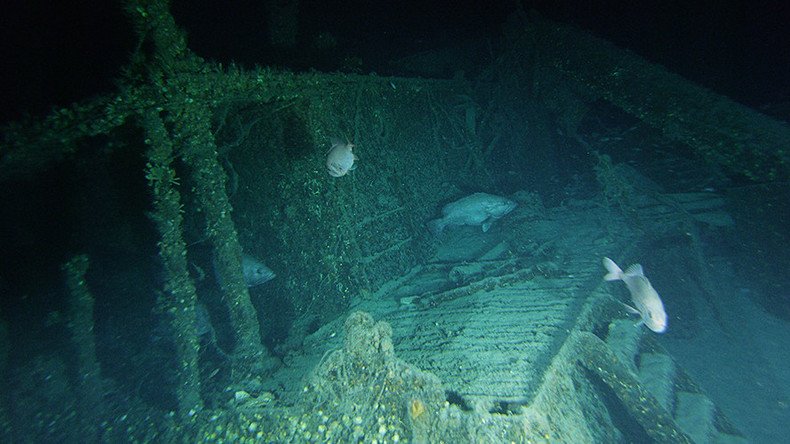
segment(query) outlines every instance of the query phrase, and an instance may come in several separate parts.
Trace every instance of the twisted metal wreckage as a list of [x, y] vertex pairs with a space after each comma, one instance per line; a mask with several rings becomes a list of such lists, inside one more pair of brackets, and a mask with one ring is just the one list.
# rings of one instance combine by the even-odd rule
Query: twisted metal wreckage
[[[385, 212], [375, 211], [384, 198], [364, 200], [347, 188], [336, 188], [335, 210], [322, 210], [315, 202], [326, 197], [326, 184], [295, 182], [311, 175], [314, 161], [294, 162], [297, 179], [277, 184], [283, 193], [299, 189], [306, 194], [304, 204], [284, 210], [291, 226], [280, 240], [290, 244], [289, 265], [298, 270], [307, 262], [320, 267], [342, 294], [376, 288], [414, 266], [428, 246], [409, 237], [408, 228], [420, 227], [428, 213], [407, 201], [437, 202], [445, 197], [439, 190], [447, 174], [432, 166], [429, 147], [421, 157], [418, 151], [443, 137], [456, 139], [456, 145], [474, 147], [459, 150], [457, 166], [479, 172], [474, 176], [479, 185], [490, 182], [483, 157], [499, 139], [482, 141], [477, 107], [462, 103], [460, 124], [446, 123], [456, 118], [436, 104], [471, 96], [471, 86], [462, 79], [449, 81], [316, 73], [294, 74], [267, 69], [245, 70], [208, 63], [189, 50], [184, 32], [177, 27], [166, 0], [126, 1], [125, 8], [140, 41], [117, 92], [53, 111], [47, 118], [7, 125], [0, 161], [0, 181], [28, 176], [69, 159], [79, 151], [82, 141], [132, 125], [140, 129], [146, 149], [145, 174], [153, 201], [151, 217], [159, 234], [158, 248], [165, 274], [164, 302], [172, 320], [180, 379], [175, 385], [178, 416], [185, 424], [203, 419], [196, 324], [197, 293], [189, 272], [184, 227], [184, 197], [175, 163], [182, 162], [192, 188], [190, 201], [205, 220], [205, 234], [213, 251], [236, 346], [231, 354], [235, 380], [241, 381], [264, 372], [269, 351], [262, 344], [259, 322], [239, 265], [242, 251], [226, 187], [227, 175], [221, 163], [214, 118], [241, 102], [256, 110], [298, 108], [306, 140], [325, 140], [335, 129], [347, 130], [357, 140], [417, 147], [411, 159], [394, 158], [380, 169], [394, 173], [370, 186], [389, 190], [396, 203]], [[790, 131], [787, 126], [694, 85], [634, 55], [570, 27], [533, 17], [528, 19], [497, 68], [520, 74], [533, 94], [553, 106], [568, 133], [573, 131], [584, 113], [585, 104], [602, 98], [733, 174], [764, 182], [788, 178]], [[371, 406], [390, 403], [407, 435], [425, 443], [449, 436], [470, 438], [475, 421], [486, 421], [496, 438], [552, 440], [562, 435], [561, 427], [538, 420], [528, 414], [494, 417], [487, 411], [453, 412], [438, 381], [392, 356], [390, 328], [359, 314], [349, 317], [345, 350], [322, 361], [318, 374], [368, 381], [379, 395], [372, 397]], [[660, 442], [687, 442], [677, 423], [592, 330], [600, 319], [610, 319], [616, 307], [600, 302], [590, 306], [566, 341], [546, 379], [556, 384], [537, 395], [533, 404], [547, 406], [568, 390], [571, 376], [598, 382], [609, 389], [651, 439]], [[84, 280], [89, 258], [80, 254], [63, 266], [71, 296], [70, 335], [79, 348], [80, 369], [84, 410], [80, 412], [88, 429], [94, 428], [101, 403], [97, 391], [101, 385], [93, 335], [93, 298]], [[320, 211], [335, 211], [334, 217], [349, 223], [332, 227], [313, 257], [308, 257], [315, 238], [300, 239], [287, 233], [310, 233], [310, 217]], [[348, 236], [349, 231], [366, 224], [403, 234], [387, 240]], [[410, 110], [424, 106], [428, 123], [419, 127], [399, 119], [391, 109]], [[317, 399], [340, 397], [349, 386], [328, 386], [316, 384]], [[354, 223], [346, 206], [375, 210], [355, 214], [380, 214]], [[378, 431], [378, 423], [351, 419], [349, 437], [360, 424]], [[411, 379], [392, 379], [375, 371], [412, 372]], [[719, 415], [720, 430], [734, 432]], [[555, 417], [573, 416], [555, 410]], [[409, 187], [410, 182], [434, 185]], [[284, 425], [293, 419], [277, 417]], [[432, 134], [430, 143], [418, 141]], [[414, 247], [404, 253], [404, 242]], [[427, 166], [420, 172], [413, 164]]]

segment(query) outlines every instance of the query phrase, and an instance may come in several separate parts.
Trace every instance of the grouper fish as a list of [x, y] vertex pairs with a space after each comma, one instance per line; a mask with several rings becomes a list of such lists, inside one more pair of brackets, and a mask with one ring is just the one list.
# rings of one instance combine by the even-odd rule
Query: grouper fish
[[327, 170], [330, 176], [335, 177], [341, 177], [345, 175], [356, 168], [355, 162], [359, 158], [352, 152], [355, 145], [349, 142], [345, 142], [338, 138], [331, 138], [332, 145], [327, 153], [326, 164]]
[[646, 277], [640, 264], [633, 264], [624, 271], [613, 261], [605, 256], [602, 261], [608, 272], [604, 277], [605, 281], [623, 280], [630, 293], [634, 307], [624, 304], [631, 313], [640, 315], [641, 319], [639, 323], [643, 323], [651, 330], [657, 333], [663, 333], [667, 327], [667, 316], [662, 302], [657, 292]]
[[[242, 270], [244, 281], [247, 287], [254, 287], [260, 285], [273, 279], [277, 275], [260, 260], [243, 252], [241, 260]], [[224, 286], [224, 283], [220, 275], [217, 270], [217, 265], [215, 261], [213, 262], [214, 267], [215, 277], [219, 286]]]
[[464, 225], [481, 226], [482, 232], [487, 232], [495, 221], [510, 213], [518, 205], [514, 201], [500, 196], [484, 193], [475, 193], [445, 205], [442, 210], [442, 217], [429, 221], [427, 225], [431, 232], [438, 235], [448, 226], [460, 226]]
[[253, 287], [267, 282], [276, 276], [274, 272], [262, 262], [256, 258], [245, 253], [242, 256], [242, 268], [244, 280], [247, 287]]

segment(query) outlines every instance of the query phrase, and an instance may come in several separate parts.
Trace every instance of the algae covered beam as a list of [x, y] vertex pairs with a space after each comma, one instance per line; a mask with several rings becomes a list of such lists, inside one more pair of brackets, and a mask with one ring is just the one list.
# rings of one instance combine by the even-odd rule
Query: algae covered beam
[[656, 443], [686, 443], [691, 444], [691, 440], [681, 431], [673, 419], [651, 394], [642, 386], [635, 376], [612, 352], [603, 341], [591, 333], [577, 331], [572, 333], [566, 344], [570, 356], [574, 356], [579, 364], [612, 390], [630, 416], [642, 426], [646, 434]]
[[185, 163], [190, 167], [196, 200], [206, 220], [206, 236], [213, 246], [215, 270], [223, 284], [222, 289], [236, 340], [234, 351], [234, 370], [239, 378], [243, 379], [263, 372], [264, 358], [268, 356], [268, 350], [262, 345], [257, 314], [252, 303], [242, 274], [241, 261], [242, 251], [234, 224], [231, 218], [232, 208], [227, 195], [225, 186], [227, 176], [219, 163], [215, 140], [211, 130], [211, 114], [208, 108], [197, 103], [184, 106], [183, 118], [173, 122], [176, 131], [184, 140], [181, 156]]
[[533, 35], [539, 62], [554, 68], [570, 79], [577, 82], [586, 93], [602, 98], [660, 131], [668, 138], [686, 144], [698, 155], [722, 166], [732, 174], [744, 176], [754, 181], [784, 180], [790, 177], [790, 127], [786, 124], [759, 113], [689, 81], [628, 51], [573, 27], [535, 17], [526, 30]]
[[[226, 174], [219, 163], [215, 140], [211, 130], [212, 111], [205, 100], [200, 100], [213, 86], [204, 76], [179, 75], [175, 73], [195, 73], [205, 71], [202, 62], [187, 49], [185, 35], [178, 27], [169, 11], [169, 2], [165, 0], [141, 0], [128, 2], [126, 10], [136, 25], [141, 40], [151, 38], [154, 47], [152, 56], [153, 66], [149, 70], [149, 79], [156, 87], [158, 101], [166, 112], [163, 122], [157, 115], [155, 120], [146, 119], [147, 139], [158, 136], [163, 144], [170, 146], [167, 156], [179, 156], [189, 168], [196, 200], [206, 221], [206, 236], [212, 244], [216, 272], [224, 284], [222, 289], [235, 336], [234, 361], [234, 373], [242, 379], [261, 372], [262, 358], [269, 355], [261, 340], [257, 315], [249, 296], [241, 271], [241, 249], [231, 216], [232, 208], [225, 190]], [[181, 215], [174, 212], [176, 208], [168, 208], [166, 218], [180, 227]], [[165, 176], [172, 170], [161, 157], [158, 167]], [[177, 150], [172, 147], [165, 124], [170, 128]], [[186, 248], [180, 238], [178, 244], [185, 259]], [[151, 153], [156, 153], [158, 142], [151, 145]], [[166, 176], [159, 184], [164, 187], [168, 180]]]
[[148, 163], [146, 169], [146, 176], [153, 195], [153, 210], [151, 216], [161, 237], [158, 247], [164, 270], [165, 284], [164, 293], [158, 302], [169, 316], [174, 334], [179, 382], [175, 385], [179, 414], [184, 417], [201, 408], [200, 385], [198, 361], [199, 342], [196, 327], [196, 311], [197, 297], [194, 285], [188, 273], [187, 250], [182, 231], [181, 197], [176, 188], [178, 179], [171, 165], [173, 157], [173, 146], [163, 122], [156, 111], [148, 111], [143, 115], [142, 122], [146, 137]]
[[89, 265], [89, 261], [87, 255], [77, 255], [63, 265], [68, 292], [67, 328], [71, 335], [72, 344], [76, 352], [77, 372], [78, 376], [76, 385], [79, 396], [79, 404], [80, 423], [87, 441], [91, 442], [97, 439], [98, 435], [97, 425], [101, 420], [104, 412], [103, 401], [103, 387], [100, 367], [96, 353], [96, 342], [94, 332], [94, 298], [87, 286], [85, 278]]

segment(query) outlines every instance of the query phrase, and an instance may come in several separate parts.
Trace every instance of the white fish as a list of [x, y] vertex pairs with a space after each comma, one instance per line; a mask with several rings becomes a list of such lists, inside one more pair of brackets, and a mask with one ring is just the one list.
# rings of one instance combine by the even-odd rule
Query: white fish
[[435, 234], [440, 234], [446, 226], [459, 226], [463, 225], [480, 226], [483, 232], [487, 232], [495, 221], [510, 213], [518, 205], [514, 201], [500, 196], [483, 193], [475, 193], [443, 206], [442, 217], [428, 222], [428, 229]]
[[344, 142], [337, 138], [332, 138], [332, 145], [327, 154], [326, 164], [329, 175], [333, 177], [341, 177], [345, 175], [356, 168], [355, 161], [358, 159], [353, 152], [354, 145], [349, 142]]
[[640, 323], [644, 323], [649, 329], [657, 333], [663, 333], [667, 327], [667, 316], [662, 302], [658, 294], [644, 274], [642, 266], [638, 264], [631, 265], [624, 271], [613, 261], [605, 256], [602, 261], [608, 272], [603, 279], [607, 281], [622, 280], [626, 285], [631, 295], [631, 299], [634, 307], [625, 305], [632, 313], [640, 315], [641, 319]]

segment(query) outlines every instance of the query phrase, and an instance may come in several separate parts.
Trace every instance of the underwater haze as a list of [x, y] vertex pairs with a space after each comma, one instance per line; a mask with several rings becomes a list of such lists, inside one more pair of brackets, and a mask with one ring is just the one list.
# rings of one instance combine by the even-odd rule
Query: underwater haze
[[786, 441], [790, 412], [790, 66], [789, 7], [780, 2], [504, 2], [263, 0], [233, 2], [165, 0], [42, 4], [13, 0], [6, 9], [1, 58], [6, 62], [0, 119], [0, 442], [526, 443], [776, 443]]

